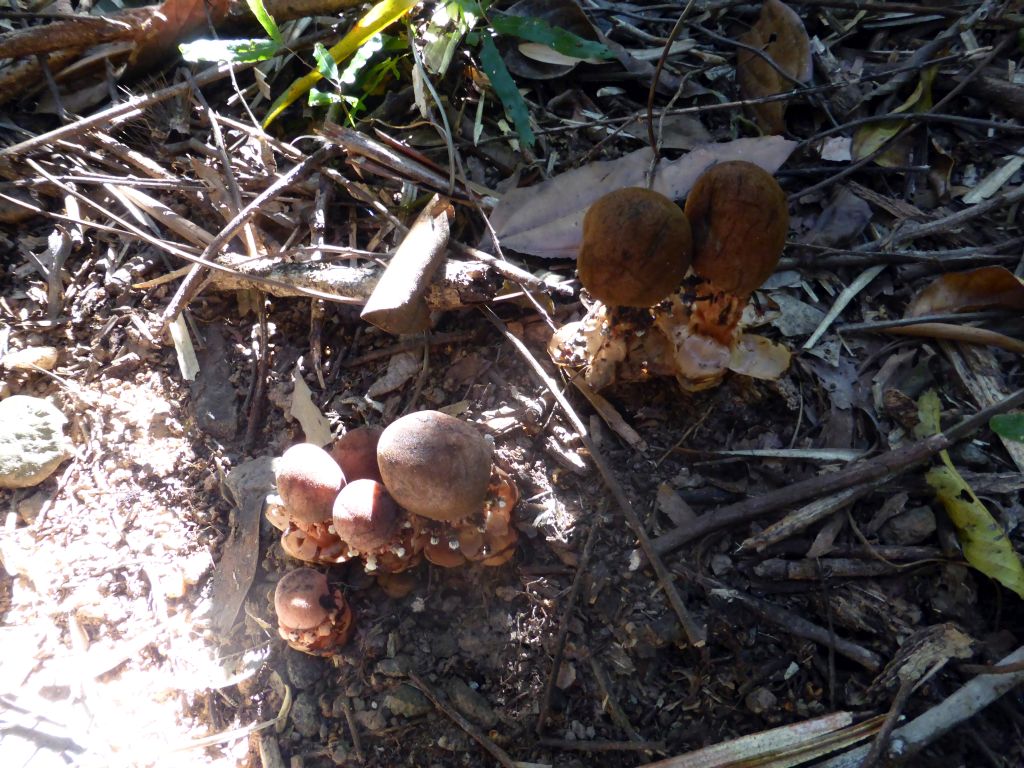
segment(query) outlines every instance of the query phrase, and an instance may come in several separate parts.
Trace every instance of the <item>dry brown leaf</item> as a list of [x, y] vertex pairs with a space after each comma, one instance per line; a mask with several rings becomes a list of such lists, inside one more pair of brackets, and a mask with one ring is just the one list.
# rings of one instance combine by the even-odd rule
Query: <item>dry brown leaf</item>
[[[608, 192], [622, 187], [645, 186], [652, 157], [650, 148], [644, 148], [612, 161], [599, 161], [569, 171], [532, 187], [513, 189], [506, 193], [492, 214], [491, 221], [504, 248], [547, 258], [575, 259], [580, 244], [582, 217], [591, 203]], [[699, 147], [675, 161], [660, 163], [651, 188], [674, 200], [682, 200], [700, 174], [712, 164], [732, 160], [748, 160], [773, 174], [786, 160], [797, 144], [779, 137], [771, 136], [742, 139]]]
[[906, 317], [917, 317], [925, 315], [969, 311], [994, 307], [1006, 307], [1014, 309], [1024, 309], [1024, 283], [1011, 272], [1003, 267], [991, 266], [966, 271], [946, 274], [936, 279], [917, 294], [907, 309]]
[[[741, 43], [764, 52], [789, 77], [800, 82], [807, 82], [811, 75], [810, 42], [800, 17], [790, 8], [778, 0], [766, 0], [756, 25], [739, 38]], [[792, 82], [781, 74], [764, 57], [742, 47], [737, 53], [737, 79], [742, 99], [757, 99], [791, 90]], [[787, 105], [783, 100], [752, 105], [750, 109], [756, 122], [766, 133], [780, 134], [785, 131], [785, 113]]]

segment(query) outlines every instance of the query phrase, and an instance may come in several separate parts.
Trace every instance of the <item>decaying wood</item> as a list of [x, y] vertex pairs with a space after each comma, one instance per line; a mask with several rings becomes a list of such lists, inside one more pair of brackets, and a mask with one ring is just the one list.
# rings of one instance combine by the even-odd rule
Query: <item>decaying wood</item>
[[368, 299], [360, 317], [387, 332], [397, 334], [421, 332], [430, 326], [430, 308], [424, 298], [436, 271], [447, 252], [450, 233], [450, 221], [454, 214], [450, 201], [435, 194], [421, 212], [402, 241]]
[[[250, 260], [238, 254], [220, 259], [220, 263], [227, 271], [212, 271], [209, 276], [209, 286], [221, 290], [236, 290], [259, 289], [278, 297], [315, 297], [347, 304], [365, 305], [385, 270], [377, 264], [354, 266], [329, 262], [282, 262], [277, 259]], [[424, 299], [430, 309], [435, 311], [452, 310], [485, 303], [493, 299], [501, 288], [503, 278], [488, 265], [478, 262], [449, 261], [438, 272], [424, 294]]]

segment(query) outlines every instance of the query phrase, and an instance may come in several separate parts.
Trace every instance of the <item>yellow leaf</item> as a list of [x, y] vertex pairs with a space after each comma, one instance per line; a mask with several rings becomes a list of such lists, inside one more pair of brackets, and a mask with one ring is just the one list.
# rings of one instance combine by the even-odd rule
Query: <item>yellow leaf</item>
[[[902, 120], [893, 120], [869, 124], [855, 131], [852, 146], [852, 155], [855, 160], [868, 156], [895, 139], [897, 135], [903, 132], [911, 122]], [[931, 67], [924, 70], [912, 94], [899, 106], [891, 111], [895, 113], [928, 111], [932, 105], [932, 87], [937, 71], [937, 67]], [[905, 164], [899, 147], [890, 144], [888, 149], [875, 158], [876, 164], [889, 167]]]
[[[349, 57], [368, 39], [407, 13], [417, 4], [420, 0], [380, 0], [353, 27], [342, 40], [328, 50], [335, 62], [339, 63]], [[274, 102], [263, 122], [264, 129], [285, 109], [308, 92], [323, 77], [317, 69], [292, 83], [285, 93]]]
[[947, 454], [941, 452], [944, 466], [932, 468], [926, 475], [927, 481], [935, 490], [956, 530], [966, 559], [975, 568], [1024, 598], [1024, 566], [1014, 550], [1005, 532], [953, 466]]

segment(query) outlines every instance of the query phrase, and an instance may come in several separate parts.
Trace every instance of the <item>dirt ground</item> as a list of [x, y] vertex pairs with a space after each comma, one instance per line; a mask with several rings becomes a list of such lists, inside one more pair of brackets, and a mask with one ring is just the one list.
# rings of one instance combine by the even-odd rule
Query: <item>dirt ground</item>
[[[314, 128], [296, 118], [260, 141], [239, 106], [229, 80], [218, 80], [92, 133], [88, 126], [1, 161], [7, 195], [29, 195], [37, 212], [0, 225], [0, 356], [49, 345], [59, 352], [53, 369], [2, 367], [0, 394], [45, 397], [65, 415], [73, 454], [34, 488], [0, 490], [0, 765], [7, 766], [487, 766], [638, 767], [749, 734], [840, 712], [865, 725], [869, 745], [887, 713], [913, 721], [1023, 644], [1021, 597], [969, 565], [947, 514], [924, 478], [936, 451], [906, 462], [922, 393], [936, 390], [944, 429], [1010, 397], [1024, 383], [1019, 351], [931, 334], [889, 335], [886, 328], [939, 275], [986, 265], [1021, 275], [1020, 165], [981, 202], [962, 198], [1020, 151], [1019, 104], [978, 84], [1001, 78], [1019, 95], [1019, 8], [998, 8], [949, 41], [938, 57], [934, 102], [967, 77], [976, 81], [905, 138], [905, 156], [896, 166], [824, 160], [815, 137], [853, 85], [796, 100], [787, 119], [789, 137], [802, 142], [775, 176], [789, 197], [791, 227], [782, 263], [756, 296], [759, 332], [792, 351], [792, 363], [775, 381], [728, 373], [717, 387], [689, 393], [668, 377], [613, 385], [599, 411], [548, 356], [551, 328], [585, 316], [572, 261], [504, 254], [538, 281], [554, 275], [572, 290], [525, 293], [484, 264], [491, 297], [435, 313], [429, 332], [395, 336], [360, 320], [358, 302], [290, 295], [269, 284], [210, 282], [188, 304], [183, 327], [196, 356], [192, 367], [160, 324], [182, 278], [180, 248], [203, 248], [116, 185], [136, 187], [215, 235], [233, 217], [232, 194], [248, 204], [315, 148], [292, 154], [282, 142]], [[424, 409], [445, 409], [493, 438], [496, 462], [518, 485], [516, 554], [503, 566], [416, 567], [404, 597], [389, 597], [358, 563], [320, 568], [353, 606], [356, 628], [353, 641], [326, 659], [295, 652], [278, 635], [272, 593], [282, 574], [295, 566], [261, 509], [272, 484], [271, 462], [321, 418], [334, 435]], [[557, 79], [523, 81], [542, 143], [526, 157], [503, 141], [495, 99], [486, 104], [484, 144], [473, 141], [473, 120], [455, 126], [454, 141], [473, 181], [494, 191], [531, 186], [597, 160], [614, 160], [644, 146], [647, 136], [605, 131], [601, 120], [643, 114], [651, 72], [623, 73], [609, 96], [604, 72], [586, 64]], [[316, 258], [342, 267], [384, 261], [403, 238], [387, 216], [412, 224], [415, 199], [434, 189], [396, 165], [355, 161], [351, 151], [280, 187], [232, 248], [345, 246]], [[809, 33], [843, 62], [845, 76], [881, 74], [977, 10], [978, 3], [908, 15], [810, 2], [796, 7]], [[908, 765], [1024, 766], [1024, 699], [1018, 686], [948, 733], [930, 738]], [[980, 423], [951, 445], [950, 459], [1022, 552], [1021, 450]], [[667, 60], [702, 87], [685, 105], [736, 99], [731, 40], [756, 20], [758, 7], [741, 5], [730, 15], [704, 11], [686, 49]], [[359, 123], [361, 133], [403, 142], [448, 174], [447, 144], [418, 115], [407, 62], [388, 99], [389, 121]], [[660, 50], [680, 9], [639, 4], [623, 10], [622, 42]], [[750, 502], [804, 482], [847, 476], [873, 457], [894, 457], [888, 471], [751, 512]], [[5, 148], [58, 127], [29, 97], [6, 105], [0, 137]], [[1011, 312], [988, 300], [962, 323], [944, 309], [939, 322], [1021, 338], [1020, 298]], [[463, 245], [490, 250], [481, 208], [462, 201], [453, 222], [451, 259], [472, 260]], [[712, 143], [758, 134], [739, 107], [696, 115]], [[462, 66], [437, 83], [460, 118], [475, 111], [479, 90]], [[770, 524], [815, 501], [825, 505], [814, 522], [757, 543]], [[644, 553], [629, 512], [658, 547], [665, 572], [658, 575]], [[913, 59], [913, 79], [881, 78], [904, 101], [925, 64]], [[134, 94], [154, 93], [174, 78], [132, 81]], [[861, 86], [871, 114], [890, 95]], [[185, 115], [188, 135], [172, 128], [170, 103]], [[681, 610], [706, 637], [695, 643]], [[727, 526], [708, 521], [739, 508]]]

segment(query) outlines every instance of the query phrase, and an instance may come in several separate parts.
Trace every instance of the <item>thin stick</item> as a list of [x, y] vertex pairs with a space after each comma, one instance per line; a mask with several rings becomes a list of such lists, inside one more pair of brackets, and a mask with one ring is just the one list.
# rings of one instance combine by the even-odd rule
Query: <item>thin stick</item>
[[[199, 259], [210, 260], [245, 226], [251, 217], [255, 213], [267, 202], [312, 169], [337, 152], [336, 147], [325, 145], [296, 165], [267, 188], [235, 215], [206, 247]], [[187, 276], [183, 281], [162, 315], [162, 327], [166, 328], [191, 300], [199, 289], [206, 272], [204, 266], [197, 263], [192, 268]]]
[[535, 376], [547, 387], [576, 430], [583, 446], [589, 452], [591, 459], [637, 538], [669, 602], [677, 616], [690, 644], [696, 648], [704, 647], [706, 641], [706, 630], [691, 617], [676, 588], [671, 575], [662, 561], [640, 519], [604, 457], [589, 438], [586, 427], [560, 389], [521, 341], [509, 332], [498, 316], [489, 307], [482, 307], [482, 311], [528, 363]]
[[890, 451], [846, 468], [842, 472], [818, 476], [786, 486], [759, 496], [729, 505], [700, 517], [690, 526], [669, 531], [653, 540], [653, 550], [662, 555], [688, 542], [717, 530], [745, 523], [782, 508], [792, 506], [821, 495], [832, 493], [900, 472], [925, 461], [986, 424], [991, 416], [1010, 410], [1024, 403], [1024, 389], [1020, 389], [995, 405], [982, 409], [943, 433], [931, 436], [905, 447]]
[[465, 718], [437, 696], [432, 687], [428, 684], [414, 672], [410, 671], [408, 675], [413, 684], [433, 703], [435, 707], [452, 720], [489, 753], [505, 768], [517, 768], [517, 763], [503, 750]]
[[752, 596], [716, 580], [699, 574], [683, 566], [676, 566], [676, 570], [689, 581], [696, 583], [703, 587], [712, 595], [727, 602], [740, 604], [762, 619], [772, 622], [794, 636], [807, 639], [829, 648], [861, 665], [873, 673], [882, 668], [882, 659], [875, 653], [851, 641], [838, 637], [827, 629], [805, 619], [796, 613], [764, 600]]
[[537, 742], [539, 746], [556, 749], [597, 753], [620, 751], [641, 751], [664, 752], [667, 745], [662, 741], [613, 741], [579, 740], [570, 741], [561, 739], [545, 738]]
[[601, 525], [601, 518], [599, 513], [593, 518], [570, 590], [566, 598], [556, 640], [555, 650], [552, 660], [552, 668], [545, 685], [535, 729], [538, 736], [542, 735], [549, 710], [553, 693], [563, 658], [565, 644], [576, 603], [583, 584], [583, 576], [587, 571], [587, 567], [597, 538], [596, 534]]

